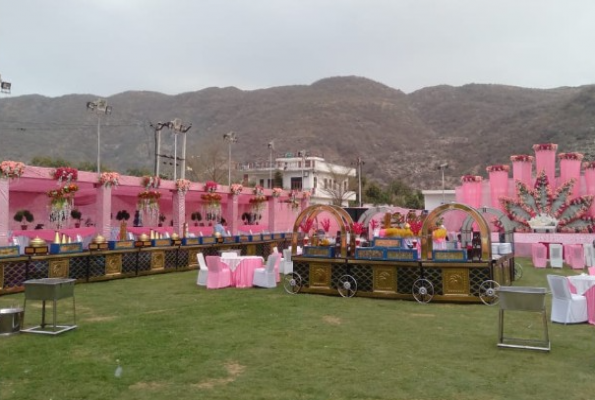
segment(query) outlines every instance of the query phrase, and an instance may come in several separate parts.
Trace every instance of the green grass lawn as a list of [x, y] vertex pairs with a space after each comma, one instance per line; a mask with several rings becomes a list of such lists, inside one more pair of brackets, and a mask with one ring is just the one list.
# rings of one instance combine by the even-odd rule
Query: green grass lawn
[[[412, 301], [380, 300], [365, 298], [345, 298], [302, 294], [289, 296], [281, 289], [233, 289], [209, 290], [196, 286], [196, 271], [77, 285], [75, 289], [78, 329], [55, 336], [21, 334], [0, 338], [0, 399], [177, 399], [515, 399], [592, 399], [595, 395], [595, 326], [584, 324], [568, 326], [548, 323], [552, 349], [548, 352], [497, 348], [498, 308], [475, 304], [433, 303], [422, 305]], [[508, 312], [505, 327], [518, 335], [541, 335], [539, 313]], [[524, 276], [515, 286], [547, 286], [546, 277], [553, 270], [536, 270], [524, 259]], [[30, 302], [27, 307], [27, 326], [39, 320], [39, 302]], [[0, 308], [23, 303], [23, 294], [0, 297]], [[71, 300], [59, 301], [60, 322], [68, 322]], [[120, 360], [123, 371], [121, 378], [115, 378], [116, 360]], [[577, 272], [565, 269], [555, 273], [572, 274]]]

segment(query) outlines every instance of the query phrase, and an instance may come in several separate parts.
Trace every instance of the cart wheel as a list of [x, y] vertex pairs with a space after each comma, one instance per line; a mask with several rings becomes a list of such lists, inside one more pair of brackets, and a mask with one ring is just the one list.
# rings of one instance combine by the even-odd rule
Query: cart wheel
[[514, 277], [515, 281], [521, 279], [523, 275], [523, 269], [521, 264], [517, 262], [515, 262], [514, 267]]
[[412, 293], [417, 302], [422, 303], [429, 303], [432, 299], [434, 295], [434, 288], [431, 282], [426, 279], [422, 278], [416, 280], [413, 285], [412, 289]]
[[500, 284], [492, 280], [488, 280], [483, 282], [480, 286], [479, 291], [479, 296], [482, 302], [487, 305], [491, 306], [497, 304], [499, 300], [499, 294]]
[[349, 275], [343, 275], [339, 280], [338, 290], [339, 294], [343, 297], [352, 297], [356, 294], [357, 290], [357, 284], [356, 279]]
[[302, 284], [302, 279], [300, 275], [295, 272], [291, 272], [293, 273], [286, 274], [283, 279], [284, 281], [284, 289], [287, 293], [292, 294], [297, 294], [301, 290]]

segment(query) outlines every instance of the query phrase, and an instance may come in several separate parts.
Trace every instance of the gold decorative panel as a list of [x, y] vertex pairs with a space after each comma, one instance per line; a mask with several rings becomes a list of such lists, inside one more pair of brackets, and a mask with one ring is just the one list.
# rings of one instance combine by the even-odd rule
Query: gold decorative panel
[[310, 264], [310, 269], [309, 273], [310, 277], [310, 287], [320, 287], [329, 288], [331, 283], [331, 264], [312, 263], [314, 264]]
[[151, 255], [151, 270], [163, 269], [165, 264], [165, 252], [163, 251], [153, 251]]
[[2, 290], [4, 285], [4, 266], [0, 264], [0, 290]]
[[197, 255], [200, 251], [199, 250], [195, 248], [192, 248], [188, 250], [188, 266], [194, 266], [198, 267], [198, 264]]
[[374, 291], [383, 291], [396, 292], [395, 268], [391, 267], [374, 267]]
[[456, 269], [445, 268], [443, 271], [443, 275], [444, 295], [451, 295], [468, 294], [470, 290], [469, 285], [469, 270], [461, 268], [462, 269]]
[[49, 261], [49, 278], [68, 278], [69, 274], [69, 259], [58, 259]]
[[120, 254], [107, 254], [106, 257], [105, 263], [106, 267], [106, 272], [105, 270], [106, 275], [120, 274], [122, 270], [122, 255]]

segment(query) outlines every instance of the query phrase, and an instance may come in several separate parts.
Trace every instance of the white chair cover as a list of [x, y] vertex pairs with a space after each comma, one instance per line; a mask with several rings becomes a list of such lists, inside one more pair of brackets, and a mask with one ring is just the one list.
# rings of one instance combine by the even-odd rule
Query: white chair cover
[[275, 264], [277, 263], [279, 256], [276, 254], [271, 254], [268, 258], [265, 268], [256, 268], [254, 271], [253, 286], [268, 288], [275, 288], [277, 282], [275, 270]]
[[553, 243], [552, 242], [549, 246], [549, 258], [550, 266], [553, 268], [562, 268], [563, 266], [563, 248], [561, 244]]
[[585, 243], [583, 244], [584, 254], [585, 264], [588, 268], [589, 267], [595, 266], [594, 257], [595, 257], [593, 244], [589, 243]]
[[199, 266], [199, 270], [197, 280], [197, 285], [201, 286], [205, 286], [207, 285], [208, 273], [208, 268], [205, 260], [204, 255], [202, 252], [198, 252], [200, 253], [197, 253], [197, 259]]
[[565, 324], [586, 322], [588, 320], [587, 303], [586, 297], [576, 294], [571, 294], [569, 283], [567, 278], [563, 276], [549, 274], [547, 277], [548, 283], [552, 292], [552, 302], [551, 321]]
[[291, 248], [289, 248], [283, 250], [283, 266], [284, 267], [280, 268], [280, 272], [284, 274], [289, 274], [293, 272], [293, 262], [291, 259]]

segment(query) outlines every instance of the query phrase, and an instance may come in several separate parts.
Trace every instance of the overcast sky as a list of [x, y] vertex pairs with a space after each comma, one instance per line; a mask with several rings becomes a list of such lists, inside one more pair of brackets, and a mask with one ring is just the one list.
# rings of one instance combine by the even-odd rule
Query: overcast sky
[[490, 83], [539, 88], [595, 84], [595, 1], [591, 0], [108, 0], [5, 0], [0, 3], [0, 72], [2, 80], [12, 83], [12, 96], [36, 93], [52, 97], [75, 93], [108, 96], [130, 90], [145, 90], [173, 94], [213, 87], [233, 86], [246, 90], [298, 84], [310, 84], [325, 77], [353, 75], [367, 77], [408, 93], [425, 87], [443, 84], [458, 86], [470, 83]]

